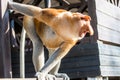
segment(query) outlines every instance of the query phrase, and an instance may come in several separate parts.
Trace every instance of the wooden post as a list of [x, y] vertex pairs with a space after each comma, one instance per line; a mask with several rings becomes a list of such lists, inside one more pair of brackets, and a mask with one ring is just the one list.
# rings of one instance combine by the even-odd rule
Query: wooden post
[[9, 22], [9, 15], [7, 9], [7, 0], [0, 0], [0, 78], [7, 78], [11, 77], [11, 56], [10, 41], [10, 28], [8, 22], [9, 24], [8, 20]]

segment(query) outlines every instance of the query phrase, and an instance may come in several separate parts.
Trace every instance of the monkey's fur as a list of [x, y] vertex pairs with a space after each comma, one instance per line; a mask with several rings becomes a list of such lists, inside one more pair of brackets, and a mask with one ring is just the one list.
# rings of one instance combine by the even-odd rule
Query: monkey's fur
[[[61, 9], [55, 9], [49, 8], [41, 9], [41, 8], [30, 5], [22, 4], [9, 1], [9, 7], [14, 10], [18, 11], [23, 14], [25, 15], [23, 21], [24, 28], [26, 31], [33, 44], [33, 61], [36, 72], [37, 72], [36, 75], [37, 76], [39, 80], [43, 80], [47, 79], [50, 80], [51, 75], [47, 74], [49, 73], [53, 75], [57, 76], [63, 76], [65, 80], [69, 80], [69, 76], [68, 78], [67, 75], [58, 73], [58, 71], [60, 64], [61, 60], [76, 43], [84, 37], [86, 33], [90, 33], [90, 35], [93, 35], [93, 30], [90, 24], [90, 22], [91, 18], [89, 16], [78, 13], [71, 12]], [[44, 49], [43, 45], [44, 45], [48, 48], [50, 56], [47, 62], [45, 64], [44, 61]]]

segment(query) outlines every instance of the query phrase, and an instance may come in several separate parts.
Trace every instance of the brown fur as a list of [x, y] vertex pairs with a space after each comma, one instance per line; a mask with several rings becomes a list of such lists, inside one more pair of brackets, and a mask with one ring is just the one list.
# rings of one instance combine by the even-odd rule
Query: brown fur
[[[90, 20], [91, 20], [90, 16], [84, 15], [80, 13], [73, 13], [65, 10], [59, 9], [53, 9], [49, 8], [43, 9], [29, 5], [16, 3], [14, 2], [9, 2], [10, 7], [15, 10], [16, 10], [25, 15], [23, 22], [24, 23], [24, 27], [28, 35], [32, 41], [33, 43], [33, 62], [37, 73], [36, 74], [40, 80], [45, 80], [45, 77], [51, 70], [53, 75], [58, 75], [59, 64], [61, 60], [69, 51], [77, 42], [77, 41], [83, 39], [86, 33], [90, 33], [90, 35], [93, 35], [93, 30], [90, 24]], [[50, 55], [51, 55], [46, 63], [44, 64], [44, 51], [43, 45], [45, 45], [48, 49], [50, 51]], [[69, 79], [66, 75], [61, 74], [61, 76], [63, 76], [67, 78], [66, 80], [70, 80]], [[51, 53], [52, 51], [52, 55]]]

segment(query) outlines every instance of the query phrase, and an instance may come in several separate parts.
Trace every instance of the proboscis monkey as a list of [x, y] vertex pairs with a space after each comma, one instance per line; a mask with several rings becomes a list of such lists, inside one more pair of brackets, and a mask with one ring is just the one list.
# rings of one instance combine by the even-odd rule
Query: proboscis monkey
[[[90, 35], [93, 35], [94, 32], [90, 24], [90, 20], [91, 20], [90, 16], [81, 14], [81, 13], [70, 12], [62, 9], [55, 9], [49, 8], [41, 9], [41, 8], [30, 5], [22, 4], [9, 1], [9, 7], [14, 10], [19, 12], [25, 15], [23, 21], [24, 29], [25, 29], [33, 44], [33, 61], [35, 68], [36, 72], [36, 76], [37, 76], [39, 80], [46, 80], [46, 79], [50, 80], [51, 78], [51, 77], [55, 78], [55, 76], [60, 76], [64, 77], [65, 80], [69, 80], [69, 79], [66, 74], [58, 73], [58, 71], [60, 64], [61, 59], [65, 56], [74, 45], [86, 35], [86, 33], [90, 33]], [[44, 50], [43, 45], [45, 45], [48, 49], [50, 53], [50, 56], [47, 62], [45, 64], [44, 61]], [[55, 75], [54, 77], [50, 75], [48, 74], [52, 74]]]

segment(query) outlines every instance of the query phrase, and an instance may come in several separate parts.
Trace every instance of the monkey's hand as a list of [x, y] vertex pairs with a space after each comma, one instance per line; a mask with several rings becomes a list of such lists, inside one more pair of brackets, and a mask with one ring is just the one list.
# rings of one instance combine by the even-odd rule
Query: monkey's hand
[[47, 74], [45, 77], [46, 80], [56, 80], [56, 76], [51, 74]]
[[70, 80], [69, 76], [67, 74], [63, 73], [58, 73], [54, 75], [59, 78], [63, 78], [63, 80]]
[[40, 72], [38, 72], [34, 75], [37, 77], [37, 80], [45, 80], [45, 74]]
[[56, 77], [54, 75], [42, 73], [43, 72], [37, 72], [35, 76], [37, 77], [37, 80], [56, 80]]

